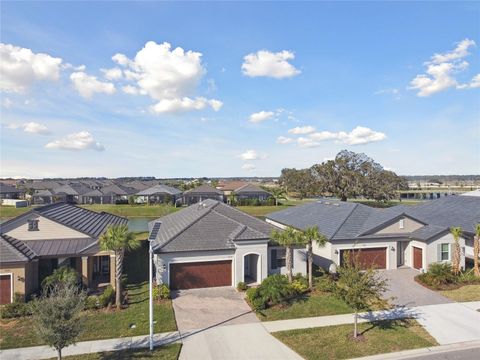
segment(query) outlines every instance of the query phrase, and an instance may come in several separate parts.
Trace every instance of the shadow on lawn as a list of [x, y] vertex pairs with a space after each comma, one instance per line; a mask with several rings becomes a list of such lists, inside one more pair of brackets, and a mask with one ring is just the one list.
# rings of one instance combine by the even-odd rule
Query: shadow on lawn
[[358, 317], [361, 319], [367, 320], [370, 325], [370, 327], [366, 329], [361, 333], [362, 335], [367, 332], [375, 328], [378, 328], [384, 330], [388, 329], [392, 329], [396, 327], [406, 327], [410, 325], [412, 319], [417, 319], [421, 318], [421, 313], [415, 309], [402, 306], [399, 306], [392, 309], [388, 310], [373, 312], [369, 312]]

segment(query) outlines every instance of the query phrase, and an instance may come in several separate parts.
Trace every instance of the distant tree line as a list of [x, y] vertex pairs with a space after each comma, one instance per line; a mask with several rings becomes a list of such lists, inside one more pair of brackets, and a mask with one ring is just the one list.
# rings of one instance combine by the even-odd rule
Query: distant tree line
[[345, 202], [350, 198], [361, 197], [378, 201], [388, 201], [394, 199], [397, 195], [398, 190], [408, 189], [408, 184], [405, 178], [399, 176], [394, 172], [385, 169], [371, 158], [364, 154], [343, 150], [336, 155], [335, 159], [320, 163], [306, 169], [286, 168], [282, 170], [279, 182], [289, 193], [295, 193], [301, 198], [316, 196], [334, 196]]

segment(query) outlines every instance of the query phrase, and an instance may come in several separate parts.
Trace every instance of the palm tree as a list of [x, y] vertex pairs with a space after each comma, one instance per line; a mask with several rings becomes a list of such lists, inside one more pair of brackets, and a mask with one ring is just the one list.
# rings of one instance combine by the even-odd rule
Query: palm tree
[[279, 231], [275, 230], [272, 231], [271, 238], [280, 245], [286, 247], [286, 260], [287, 274], [289, 282], [292, 282], [293, 278], [293, 246], [299, 243], [301, 243], [301, 239], [299, 238], [299, 234], [296, 230], [291, 227], [289, 227], [283, 231]]
[[104, 251], [112, 251], [115, 253], [116, 267], [116, 304], [117, 308], [120, 308], [122, 299], [122, 285], [121, 281], [123, 270], [123, 263], [125, 252], [140, 248], [140, 242], [136, 239], [135, 234], [129, 231], [127, 225], [114, 225], [107, 228], [100, 238], [100, 248]]
[[272, 188], [268, 189], [268, 192], [271, 194], [275, 201], [275, 206], [278, 206], [278, 200], [282, 199], [285, 200], [287, 199], [286, 196], [287, 193], [285, 189], [281, 187], [276, 187], [278, 188]]
[[454, 245], [453, 257], [452, 266], [452, 271], [456, 276], [460, 271], [460, 265], [461, 251], [459, 242], [459, 238], [461, 237], [463, 232], [461, 227], [452, 227], [450, 230], [455, 242]]
[[324, 247], [328, 240], [326, 236], [319, 232], [318, 227], [314, 226], [315, 227], [310, 227], [305, 230], [302, 235], [303, 239], [302, 242], [307, 244], [308, 266], [308, 275], [309, 287], [311, 291], [313, 288], [313, 241], [320, 247]]
[[475, 276], [480, 277], [479, 261], [480, 253], [480, 223], [476, 224], [475, 228], [474, 243], [474, 249], [473, 253], [474, 259], [474, 272]]
[[237, 197], [237, 194], [233, 191], [232, 190], [229, 196], [229, 199], [230, 205], [235, 206]]

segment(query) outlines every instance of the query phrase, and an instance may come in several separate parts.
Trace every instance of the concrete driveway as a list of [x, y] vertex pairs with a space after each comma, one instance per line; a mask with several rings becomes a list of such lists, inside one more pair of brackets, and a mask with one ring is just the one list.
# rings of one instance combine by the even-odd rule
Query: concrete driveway
[[183, 344], [179, 359], [184, 360], [199, 359], [206, 360], [210, 359], [219, 360], [229, 359], [233, 360], [270, 359], [301, 360], [301, 357], [292, 350], [268, 333], [243, 298], [243, 294], [230, 287], [221, 287], [217, 288], [183, 290], [172, 293], [173, 303], [177, 324]]
[[194, 289], [177, 291], [173, 293], [173, 306], [175, 313], [178, 328], [180, 332], [195, 329], [203, 329], [214, 326], [218, 326], [251, 323], [257, 323], [259, 320], [245, 301], [242, 294], [230, 287], [218, 287], [216, 288]]
[[417, 283], [413, 278], [420, 273], [412, 268], [399, 268], [401, 269], [389, 270], [380, 270], [381, 274], [389, 280], [389, 290], [385, 293], [385, 297], [394, 297], [397, 298], [391, 302], [395, 305], [411, 307], [428, 305], [454, 303], [453, 301]]

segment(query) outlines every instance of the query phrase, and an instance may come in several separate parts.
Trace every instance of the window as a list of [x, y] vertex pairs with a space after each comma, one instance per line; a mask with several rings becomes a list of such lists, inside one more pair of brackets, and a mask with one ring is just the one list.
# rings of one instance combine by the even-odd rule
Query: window
[[441, 259], [442, 261], [449, 260], [450, 256], [449, 255], [449, 248], [450, 248], [449, 244], [441, 244]]
[[38, 225], [39, 220], [34, 219], [30, 219], [29, 221], [28, 219], [28, 231], [37, 231], [39, 230]]
[[404, 219], [400, 219], [399, 222], [399, 227], [400, 229], [404, 229]]
[[279, 249], [272, 249], [271, 252], [271, 269], [275, 269], [287, 266], [286, 265], [286, 249], [282, 248], [277, 248]]

